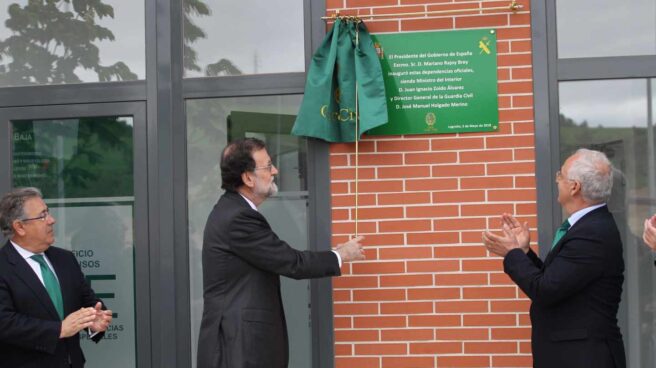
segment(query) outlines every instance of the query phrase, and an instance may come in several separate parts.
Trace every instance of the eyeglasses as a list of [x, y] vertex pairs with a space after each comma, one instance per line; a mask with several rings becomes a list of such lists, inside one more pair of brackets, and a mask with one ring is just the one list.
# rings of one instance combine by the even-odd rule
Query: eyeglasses
[[272, 169], [274, 165], [271, 163], [267, 164], [269, 165], [259, 167], [255, 167], [254, 170], [258, 170], [260, 169], [264, 170], [265, 169], [270, 172], [271, 172]]
[[45, 221], [50, 215], [49, 210], [46, 210], [43, 212], [37, 217], [22, 219], [19, 221], [24, 222], [36, 220]]

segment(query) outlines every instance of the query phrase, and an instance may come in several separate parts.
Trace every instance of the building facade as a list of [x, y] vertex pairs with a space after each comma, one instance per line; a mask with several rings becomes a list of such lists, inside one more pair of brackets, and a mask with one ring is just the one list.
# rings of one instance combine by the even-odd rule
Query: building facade
[[[265, 139], [279, 174], [280, 195], [260, 208], [279, 234], [299, 249], [326, 250], [355, 233], [355, 146], [351, 143], [331, 144], [289, 134], [303, 97], [307, 65], [331, 23], [321, 18], [336, 13], [362, 16], [372, 34], [494, 28], [496, 32], [499, 128], [494, 132], [365, 137], [358, 146], [358, 232], [366, 237], [367, 260], [344, 265], [342, 277], [331, 280], [283, 281], [283, 294], [290, 333], [291, 367], [531, 367], [529, 301], [504, 273], [500, 258], [488, 254], [481, 243], [481, 231], [499, 228], [499, 214], [509, 211], [530, 223], [533, 245], [543, 257], [561, 218], [553, 176], [564, 158], [581, 146], [605, 151], [618, 170], [610, 205], [623, 236], [626, 267], [623, 300], [619, 315], [630, 368], [656, 365], [656, 270], [651, 252], [641, 244], [642, 220], [656, 212], [656, 158], [654, 132], [656, 96], [656, 0], [640, 0], [627, 7], [611, 1], [517, 1], [520, 10], [496, 9], [509, 6], [510, 1], [431, 0], [221, 1], [211, 0], [103, 0], [99, 2], [8, 0], [0, 11], [0, 191], [27, 185], [40, 186], [57, 220], [57, 245], [73, 250], [93, 286], [117, 314], [104, 343], [84, 346], [89, 367], [194, 367], [202, 300], [200, 253], [205, 218], [221, 193], [217, 158], [225, 143], [240, 136]], [[366, 19], [369, 15], [398, 14]]]

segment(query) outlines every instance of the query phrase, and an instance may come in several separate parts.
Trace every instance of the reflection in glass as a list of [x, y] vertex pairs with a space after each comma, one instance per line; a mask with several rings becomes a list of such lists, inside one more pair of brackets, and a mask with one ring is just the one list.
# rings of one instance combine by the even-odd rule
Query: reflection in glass
[[[273, 163], [280, 170], [276, 180], [279, 187], [278, 195], [265, 201], [259, 209], [279, 236], [297, 249], [308, 250], [307, 215], [308, 194], [306, 181], [307, 175], [306, 171], [307, 153], [305, 140], [290, 135], [291, 130], [302, 96], [269, 96], [259, 97], [189, 100], [186, 105], [187, 117], [188, 183], [190, 268], [192, 351], [194, 367], [198, 335], [203, 306], [201, 256], [203, 232], [208, 214], [222, 193], [219, 164], [220, 152], [229, 140], [246, 137], [254, 137], [264, 140]], [[310, 317], [309, 303], [310, 296], [308, 280], [293, 280], [282, 277], [281, 281], [284, 307], [287, 315], [295, 318], [287, 318], [290, 343], [290, 368], [304, 368], [312, 366], [311, 354], [312, 342], [309, 325]]]
[[145, 37], [144, 2], [131, 0], [106, 0], [90, 1], [56, 0], [44, 1], [8, 0], [0, 11], [0, 86], [12, 86], [101, 82], [142, 79], [145, 75]]
[[557, 9], [558, 58], [565, 58], [646, 55], [656, 55], [656, 3], [652, 0], [633, 0], [626, 3], [610, 0], [557, 0]]
[[304, 46], [303, 2], [293, 1], [244, 0], [239, 2], [223, 0], [184, 0], [184, 61], [185, 77], [204, 77], [251, 74], [295, 72], [304, 72]]
[[135, 313], [133, 220], [134, 216], [133, 145], [133, 119], [129, 117], [102, 117], [60, 120], [26, 120], [12, 121], [12, 187], [35, 186], [41, 189], [51, 213], [55, 219], [56, 246], [73, 251], [85, 276], [98, 296], [107, 304], [115, 315], [101, 344], [93, 343], [85, 333], [81, 333], [82, 347], [88, 361], [88, 366], [100, 368], [121, 367], [136, 367], [136, 326]]
[[608, 204], [622, 235], [626, 268], [624, 289], [618, 318], [624, 336], [629, 368], [656, 367], [656, 270], [650, 250], [642, 242], [643, 220], [655, 212], [656, 202], [653, 131], [654, 127], [653, 108], [655, 100], [653, 96], [654, 81], [642, 79], [626, 80], [604, 80], [580, 82], [565, 82], [559, 84], [560, 108], [559, 134], [561, 162], [578, 148], [584, 147], [604, 151], [616, 168], [612, 194]]

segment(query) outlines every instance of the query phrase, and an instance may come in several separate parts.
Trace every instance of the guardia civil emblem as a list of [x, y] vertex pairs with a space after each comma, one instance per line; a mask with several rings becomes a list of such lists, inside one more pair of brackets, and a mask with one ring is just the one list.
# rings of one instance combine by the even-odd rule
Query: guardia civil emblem
[[434, 126], [436, 123], [436, 115], [432, 112], [428, 112], [425, 116], [425, 122], [427, 126], [426, 131], [429, 132], [434, 131], [436, 130]]

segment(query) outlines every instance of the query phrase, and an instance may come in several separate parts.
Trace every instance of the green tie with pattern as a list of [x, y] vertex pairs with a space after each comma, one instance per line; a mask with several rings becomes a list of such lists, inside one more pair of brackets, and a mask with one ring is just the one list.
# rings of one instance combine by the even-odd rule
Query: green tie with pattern
[[64, 318], [64, 313], [63, 300], [61, 291], [60, 286], [56, 277], [53, 272], [47, 264], [43, 256], [44, 255], [36, 254], [30, 257], [39, 263], [44, 284], [47, 291], [56, 309], [61, 320], [65, 319]]
[[552, 250], [560, 240], [566, 233], [570, 227], [571, 226], [568, 220], [565, 220], [560, 226], [555, 233], [552, 245]]

